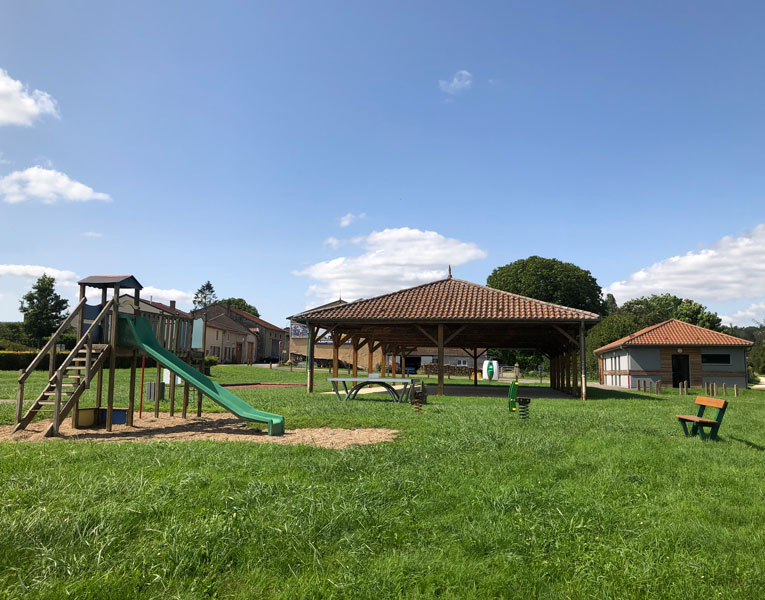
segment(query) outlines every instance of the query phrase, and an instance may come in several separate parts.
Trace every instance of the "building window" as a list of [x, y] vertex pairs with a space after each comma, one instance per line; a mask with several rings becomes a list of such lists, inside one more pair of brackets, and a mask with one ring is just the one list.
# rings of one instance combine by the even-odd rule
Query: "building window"
[[730, 354], [728, 353], [720, 353], [718, 354], [701, 354], [701, 360], [702, 364], [725, 365], [731, 365]]
[[468, 364], [468, 363], [467, 359], [457, 359], [456, 361], [456, 365], [459, 366], [467, 366]]

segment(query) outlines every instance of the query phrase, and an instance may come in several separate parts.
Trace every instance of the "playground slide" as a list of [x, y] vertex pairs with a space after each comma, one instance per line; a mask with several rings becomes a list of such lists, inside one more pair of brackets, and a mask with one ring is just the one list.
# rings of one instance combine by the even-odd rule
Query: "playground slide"
[[197, 388], [214, 401], [239, 418], [245, 420], [268, 424], [268, 435], [282, 435], [284, 431], [284, 420], [282, 416], [258, 410], [198, 371], [161, 346], [157, 340], [147, 319], [139, 317], [133, 323], [133, 317], [120, 314], [119, 329], [119, 345], [138, 349], [150, 356], [191, 385]]

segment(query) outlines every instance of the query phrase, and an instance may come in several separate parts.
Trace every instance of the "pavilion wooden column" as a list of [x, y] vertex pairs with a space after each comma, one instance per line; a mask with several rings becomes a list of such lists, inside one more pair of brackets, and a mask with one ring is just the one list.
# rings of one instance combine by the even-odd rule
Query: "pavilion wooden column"
[[388, 346], [384, 342], [381, 346], [381, 372], [380, 376], [385, 379], [386, 373], [387, 352]]
[[586, 340], [585, 323], [582, 319], [580, 323], [580, 329], [579, 342], [581, 377], [581, 396], [583, 401], [586, 401], [587, 397], [586, 365], [586, 351], [585, 342]]
[[437, 328], [437, 349], [438, 371], [437, 369], [438, 377], [438, 395], [444, 395], [444, 324], [439, 324]]
[[339, 334], [335, 331], [332, 335], [333, 352], [332, 361], [332, 377], [338, 378], [339, 374]]
[[356, 337], [352, 337], [352, 350], [353, 348], [352, 357], [352, 375], [354, 378], [357, 377], [358, 355], [359, 343], [359, 339]]
[[368, 375], [372, 373], [374, 369], [374, 342], [371, 338], [367, 341], [368, 349], [368, 362], [367, 369]]
[[474, 368], [473, 371], [474, 387], [478, 385], [478, 380], [477, 376], [478, 368], [478, 355], [477, 348], [473, 348], [473, 364]]
[[392, 349], [392, 360], [391, 373], [391, 377], [395, 379], [396, 378], [397, 366], [397, 348], [394, 346]]
[[314, 361], [313, 357], [314, 351], [314, 343], [316, 331], [316, 327], [309, 324], [308, 327], [307, 350], [306, 360], [307, 382], [307, 393], [312, 393], [314, 389]]
[[566, 393], [569, 394], [571, 393], [571, 354], [567, 349], [563, 354], [563, 387]]
[[577, 397], [579, 387], [578, 383], [579, 379], [578, 368], [578, 363], [577, 359], [578, 355], [576, 348], [574, 348], [572, 352], [572, 369], [573, 375], [572, 386], [573, 384], [572, 394]]

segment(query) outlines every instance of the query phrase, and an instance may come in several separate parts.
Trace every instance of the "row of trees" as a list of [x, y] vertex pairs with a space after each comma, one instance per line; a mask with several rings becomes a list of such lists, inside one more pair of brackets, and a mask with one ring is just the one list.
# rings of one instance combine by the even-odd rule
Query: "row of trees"
[[[69, 301], [61, 297], [55, 290], [55, 278], [43, 274], [35, 283], [30, 291], [21, 298], [20, 311], [23, 316], [23, 323], [11, 322], [0, 323], [0, 343], [9, 350], [21, 350], [29, 347], [40, 348], [61, 325], [68, 314]], [[194, 308], [202, 308], [218, 301], [215, 291], [211, 283], [207, 281], [199, 288], [194, 298]], [[259, 317], [258, 309], [242, 298], [227, 298], [222, 300], [223, 304], [229, 302], [232, 307], [240, 309]]]
[[[691, 299], [683, 298], [670, 294], [658, 294], [636, 298], [618, 306], [613, 295], [608, 294], [604, 297], [602, 289], [590, 272], [570, 263], [534, 256], [496, 268], [488, 277], [487, 286], [553, 303], [589, 311], [603, 316], [603, 320], [589, 332], [587, 340], [587, 354], [590, 372], [596, 367], [596, 361], [592, 351], [600, 347], [639, 330], [669, 319], [676, 319], [713, 330], [722, 331], [757, 342], [750, 353], [750, 364], [759, 372], [765, 372], [765, 323], [747, 328], [723, 327], [720, 317], [703, 305]], [[502, 362], [509, 364], [517, 363], [525, 370], [531, 370], [544, 363], [544, 357], [537, 352], [504, 350], [491, 352]]]

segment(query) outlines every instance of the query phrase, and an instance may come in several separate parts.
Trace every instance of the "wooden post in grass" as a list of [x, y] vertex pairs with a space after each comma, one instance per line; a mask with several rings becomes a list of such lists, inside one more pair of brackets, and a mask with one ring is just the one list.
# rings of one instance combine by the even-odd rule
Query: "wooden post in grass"
[[189, 387], [190, 387], [188, 382], [184, 382], [183, 400], [182, 409], [182, 418], [187, 420], [187, 413], [189, 398]]
[[384, 342], [381, 346], [381, 371], [380, 375], [382, 379], [386, 377], [387, 358], [387, 354], [388, 346]]
[[586, 329], [584, 321], [580, 321], [579, 348], [579, 355], [581, 375], [581, 397], [584, 402], [587, 398], [586, 362]]
[[727, 396], [727, 383], [723, 383], [723, 387], [722, 385], [723, 391], [723, 396]]
[[444, 396], [444, 324], [438, 324], [437, 329], [437, 358], [438, 362], [437, 369], [437, 379], [438, 383], [437, 388], [437, 395]]
[[734, 396], [737, 397], [738, 397], [739, 393], [738, 389], [738, 385], [736, 384], [734, 384]]
[[126, 419], [126, 424], [129, 426], [133, 426], [135, 403], [136, 370], [137, 366], [137, 352], [135, 349], [132, 354], [129, 388], [128, 407]]
[[571, 364], [570, 353], [567, 349], [563, 354], [564, 370], [564, 389], [565, 393], [570, 394], [571, 392], [570, 386], [571, 372]]
[[575, 348], [572, 352], [572, 370], [573, 374], [572, 381], [573, 386], [572, 393], [575, 397], [579, 395], [579, 375], [577, 367], [578, 361], [578, 353]]
[[96, 391], [96, 408], [100, 409], [102, 405], [103, 378], [103, 367], [100, 367], [97, 374]]
[[472, 354], [474, 370], [473, 371], [474, 387], [478, 385], [478, 355], [477, 348], [473, 348], [473, 354]]
[[202, 405], [203, 395], [201, 390], [198, 390], [197, 395], [197, 408], [196, 415], [197, 417], [201, 417], [202, 413]]

